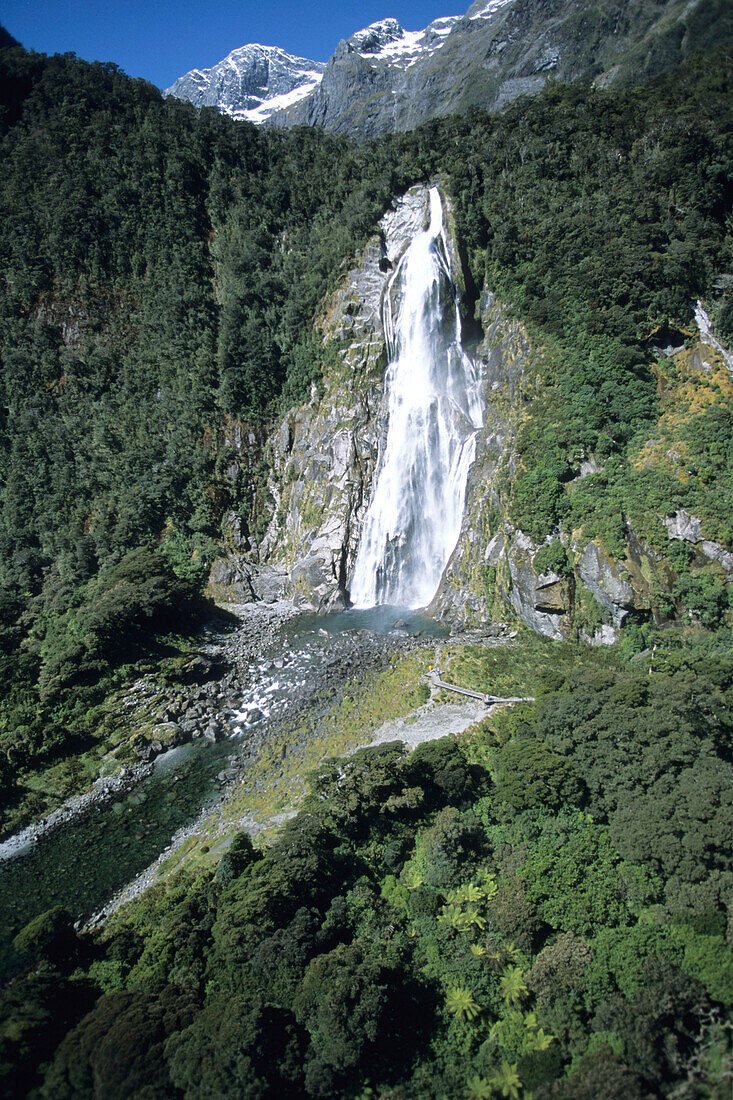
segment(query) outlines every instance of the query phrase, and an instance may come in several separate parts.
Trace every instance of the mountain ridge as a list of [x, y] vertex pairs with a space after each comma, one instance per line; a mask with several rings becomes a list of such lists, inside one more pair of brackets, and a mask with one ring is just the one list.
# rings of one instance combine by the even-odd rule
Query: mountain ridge
[[[217, 95], [211, 82], [201, 95], [195, 87], [197, 69], [178, 80], [167, 92], [196, 103], [218, 106], [233, 117], [287, 128], [302, 124], [363, 138], [391, 131], [405, 131], [436, 117], [478, 109], [497, 111], [519, 96], [538, 92], [549, 80], [597, 82], [600, 86], [635, 84], [676, 65], [696, 51], [723, 41], [733, 41], [733, 12], [720, 0], [636, 0], [630, 5], [617, 0], [477, 0], [464, 15], [439, 18], [420, 31], [406, 31], [393, 16], [380, 20], [340, 41], [327, 64], [312, 62], [312, 84], [298, 83], [299, 94], [283, 102], [281, 90], [264, 86], [256, 110]], [[218, 74], [231, 56], [206, 73]]]

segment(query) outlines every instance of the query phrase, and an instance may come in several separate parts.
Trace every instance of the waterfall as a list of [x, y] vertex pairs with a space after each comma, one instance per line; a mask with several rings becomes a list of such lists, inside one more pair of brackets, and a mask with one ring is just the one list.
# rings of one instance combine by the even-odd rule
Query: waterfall
[[460, 531], [468, 472], [474, 458], [476, 433], [482, 424], [479, 382], [474, 364], [462, 349], [460, 316], [450, 270], [439, 190], [430, 188], [430, 228], [415, 235], [393, 275], [385, 297], [384, 326], [390, 360], [385, 380], [388, 411], [387, 438], [377, 469], [371, 500], [363, 525], [350, 592], [353, 605], [360, 608], [383, 604], [415, 608], [427, 605], [434, 596]]

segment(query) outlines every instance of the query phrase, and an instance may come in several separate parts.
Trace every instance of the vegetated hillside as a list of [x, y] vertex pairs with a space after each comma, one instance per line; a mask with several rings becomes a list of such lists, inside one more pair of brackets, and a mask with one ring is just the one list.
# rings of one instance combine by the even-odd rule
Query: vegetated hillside
[[[668, 359], [653, 370], [655, 333], [686, 333], [696, 296], [705, 297], [723, 339], [731, 337], [731, 95], [725, 52], [633, 92], [558, 87], [494, 116], [447, 120], [383, 140], [368, 150], [309, 129], [271, 134], [162, 97], [150, 86], [107, 66], [3, 50], [2, 306], [2, 491], [0, 495], [0, 574], [3, 586], [3, 652], [17, 678], [4, 677], [2, 774], [9, 795], [23, 797], [17, 776], [94, 741], [88, 706], [100, 698], [112, 668], [140, 656], [154, 635], [191, 622], [165, 610], [176, 584], [201, 585], [220, 536], [222, 516], [234, 513], [253, 543], [267, 520], [266, 463], [259, 443], [274, 412], [306, 396], [330, 354], [311, 327], [320, 302], [396, 193], [441, 173], [454, 197], [458, 237], [468, 259], [468, 310], [487, 280], [550, 349], [538, 377], [526, 393], [518, 477], [508, 473], [503, 497], [514, 521], [539, 539], [559, 524], [596, 528], [612, 553], [621, 543], [627, 514], [673, 566], [680, 585], [657, 601], [667, 618], [692, 606], [711, 627], [727, 615], [728, 590], [715, 567], [692, 576], [688, 551], [663, 537], [657, 515], [685, 503], [704, 519], [710, 534], [730, 546], [730, 394], [714, 380], [674, 380]], [[569, 490], [569, 482], [586, 454], [600, 457], [603, 471]], [[110, 587], [124, 582], [134, 614], [121, 622]], [[644, 463], [638, 455], [661, 431], [669, 442]], [[124, 555], [148, 548], [147, 566]], [[676, 391], [680, 414], [670, 416], [669, 396]]]
[[89, 709], [105, 694], [113, 668], [160, 649], [154, 638], [195, 624], [177, 590], [200, 588], [213, 554], [223, 512], [236, 507], [247, 525], [262, 508], [263, 468], [254, 445], [251, 464], [234, 483], [224, 474], [231, 462], [226, 440], [238, 435], [255, 440], [282, 393], [298, 398], [319, 374], [319, 349], [308, 328], [317, 303], [403, 178], [342, 142], [307, 131], [292, 136], [268, 135], [174, 101], [164, 102], [157, 90], [110, 67], [7, 50], [3, 53], [2, 244], [3, 289], [0, 344], [2, 403], [0, 574], [3, 586], [3, 652], [10, 675], [3, 676], [1, 776], [10, 801], [28, 793], [14, 784], [18, 774], [91, 746], [96, 733]]
[[536, 1100], [576, 1100], [725, 1097], [733, 1068], [729, 1012], [733, 997], [730, 732], [733, 713], [729, 631], [714, 641], [699, 631], [639, 662], [535, 639], [521, 646], [458, 651], [451, 674], [475, 684], [507, 676], [534, 689], [538, 702], [487, 719], [458, 742], [449, 738], [421, 746], [408, 757], [397, 743], [327, 762], [311, 777], [311, 796], [270, 848], [259, 852], [240, 834], [217, 865], [157, 886], [118, 914], [101, 935], [78, 937], [59, 908], [34, 920], [14, 940], [20, 971], [3, 996], [0, 1073], [6, 1095], [19, 1096], [42, 1081], [40, 1097], [161, 1096], [442, 1098], [532, 1097]]
[[[548, 349], [528, 390], [516, 477], [508, 470], [503, 505], [538, 539], [558, 525], [595, 525], [605, 540], [622, 539], [626, 514], [652, 529], [659, 513], [686, 503], [730, 547], [730, 397], [720, 376], [687, 378], [652, 349], [686, 334], [695, 297], [703, 296], [723, 338], [730, 339], [731, 89], [724, 53], [635, 92], [556, 88], [499, 116], [442, 121], [365, 150], [309, 130], [271, 134], [169, 101], [112, 68], [10, 51], [2, 53], [2, 385], [0, 569], [4, 588], [2, 744], [6, 803], [23, 796], [29, 770], [79, 752], [97, 737], [91, 705], [134, 660], [156, 660], [171, 634], [195, 622], [198, 591], [225, 512], [236, 512], [251, 535], [266, 504], [257, 442], [276, 410], [317, 388], [325, 354], [310, 325], [322, 299], [394, 195], [441, 172], [454, 198], [457, 233], [467, 256], [469, 305], [488, 282]], [[702, 572], [663, 545], [680, 583], [665, 612], [676, 628], [643, 623], [603, 654], [533, 640], [521, 670], [537, 704], [490, 720], [465, 741], [427, 745], [407, 759], [390, 746], [322, 767], [307, 806], [264, 854], [240, 837], [217, 867], [160, 888], [121, 914], [98, 941], [75, 934], [64, 912], [52, 910], [18, 933], [18, 971], [3, 993], [0, 1075], [5, 1095], [77, 1096], [518, 1096], [549, 1098], [723, 1097], [730, 1081], [731, 925], [731, 674], [728, 588], [713, 567]], [[456, 652], [451, 674], [485, 690], [518, 668], [518, 649]], [[570, 479], [588, 453], [604, 466], [569, 492]], [[253, 440], [236, 452], [237, 432]]]

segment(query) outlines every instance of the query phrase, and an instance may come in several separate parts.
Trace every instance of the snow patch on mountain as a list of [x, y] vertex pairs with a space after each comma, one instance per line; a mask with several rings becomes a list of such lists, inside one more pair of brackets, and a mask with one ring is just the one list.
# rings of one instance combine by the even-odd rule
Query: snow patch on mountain
[[351, 36], [347, 41], [347, 47], [370, 60], [382, 60], [400, 67], [410, 67], [419, 59], [433, 53], [443, 45], [445, 38], [461, 16], [450, 16], [437, 19], [422, 31], [405, 31], [396, 19], [390, 18], [375, 23]]
[[215, 106], [236, 119], [262, 123], [275, 111], [297, 102], [314, 91], [323, 77], [326, 64], [290, 55], [278, 47], [249, 44], [233, 51], [216, 65], [208, 69], [195, 69], [178, 79], [165, 93], [191, 102], [196, 106]]
[[230, 116], [238, 120], [244, 120], [262, 124], [274, 112], [289, 106], [311, 94], [323, 78], [323, 72], [313, 72], [303, 74], [306, 79], [302, 84], [285, 93], [263, 97], [259, 104], [251, 108], [230, 108], [227, 112]]
[[[477, 0], [477, 3], [471, 8], [467, 14], [470, 19], [491, 18], [497, 12], [509, 4], [514, 2], [514, 0], [488, 0], [488, 2]], [[479, 8], [479, 10], [474, 10], [474, 8]]]

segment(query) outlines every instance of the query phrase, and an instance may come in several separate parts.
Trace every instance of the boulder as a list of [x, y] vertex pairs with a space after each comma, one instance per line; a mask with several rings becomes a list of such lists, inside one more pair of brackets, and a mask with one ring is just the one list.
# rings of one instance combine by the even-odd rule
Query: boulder
[[207, 725], [202, 735], [208, 740], [212, 742], [217, 742], [223, 740], [225, 736], [225, 734], [219, 723], [212, 721], [207, 724]]

